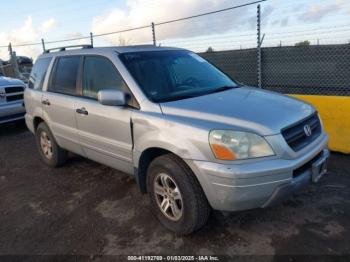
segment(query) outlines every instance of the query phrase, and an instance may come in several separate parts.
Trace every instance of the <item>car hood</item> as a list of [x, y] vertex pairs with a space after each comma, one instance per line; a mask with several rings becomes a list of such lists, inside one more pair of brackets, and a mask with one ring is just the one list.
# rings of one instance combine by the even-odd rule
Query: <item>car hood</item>
[[316, 111], [311, 105], [294, 98], [272, 92], [250, 87], [241, 87], [217, 93], [181, 100], [163, 103], [160, 104], [163, 114], [167, 115], [169, 118], [174, 117], [184, 119], [181, 121], [206, 121], [209, 129], [218, 128], [232, 128], [236, 130], [245, 130], [254, 132], [263, 135], [272, 135], [280, 133], [282, 129], [305, 118]]
[[25, 84], [21, 80], [13, 78], [6, 77], [0, 76], [0, 87], [5, 86], [10, 86], [15, 85], [24, 86]]

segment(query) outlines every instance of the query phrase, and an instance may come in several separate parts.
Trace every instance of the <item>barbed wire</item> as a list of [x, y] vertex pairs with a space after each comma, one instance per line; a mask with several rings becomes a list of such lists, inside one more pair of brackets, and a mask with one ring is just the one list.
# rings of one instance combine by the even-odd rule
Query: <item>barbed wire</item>
[[[244, 7], [260, 3], [267, 1], [268, 0], [259, 0], [251, 2], [244, 4], [238, 5], [227, 8], [217, 10], [209, 12], [194, 15], [175, 19], [160, 22], [153, 24], [157, 26], [176, 22], [181, 21], [187, 20], [199, 17], [227, 11]], [[132, 31], [142, 29], [149, 28], [152, 26], [150, 25], [143, 25], [145, 26], [136, 27], [117, 31], [102, 33], [94, 35], [92, 36], [94, 37], [98, 37], [115, 34]], [[47, 41], [48, 44], [65, 42], [78, 40], [87, 39], [91, 37], [89, 36], [84, 36], [80, 37], [67, 39], [64, 39], [52, 41]], [[16, 44], [12, 45], [12, 47], [31, 46], [41, 45], [43, 43], [39, 42], [34, 42], [36, 43]], [[0, 48], [6, 48], [9, 46], [7, 45], [2, 45], [4, 46], [0, 46]]]
[[[160, 36], [164, 33], [161, 29], [157, 36], [158, 43], [176, 45], [180, 46], [183, 45], [195, 48], [201, 48], [205, 46], [214, 46], [218, 45], [225, 46], [232, 43], [232, 47], [237, 45], [241, 46], [247, 43], [251, 44], [256, 41], [256, 33], [252, 29], [245, 33], [237, 34], [239, 32], [222, 32], [222, 27], [218, 27], [216, 34], [211, 20], [211, 32], [205, 35], [200, 35], [196, 29], [191, 27], [186, 29], [186, 34], [188, 37], [177, 35], [164, 37]], [[297, 30], [302, 27], [287, 27], [290, 28], [295, 28], [296, 30], [292, 30], [280, 32], [271, 31], [271, 32], [265, 31], [265, 40], [264, 47], [267, 47], [267, 44], [273, 45], [277, 45], [283, 41], [291, 45], [301, 39], [297, 38], [307, 37], [309, 41], [317, 40], [317, 43], [329, 39], [342, 39], [342, 41], [348, 43], [350, 38], [345, 34], [339, 38], [339, 33], [350, 32], [350, 24], [341, 24], [339, 25], [327, 26]], [[267, 1], [268, 0], [256, 0], [256, 1], [208, 12], [180, 18], [154, 23], [154, 26], [162, 26], [168, 24], [172, 24], [176, 25], [178, 22], [219, 13], [231, 14], [226, 12], [227, 11], [232, 10]], [[125, 33], [143, 29], [151, 29], [151, 25], [145, 25], [143, 26], [136, 27], [115, 31], [107, 32], [85, 36], [81, 36], [63, 39], [45, 41], [44, 44], [52, 44], [66, 42], [91, 39], [91, 37], [96, 38], [105, 36]], [[38, 46], [43, 44], [42, 42], [25, 43], [13, 44], [12, 47], [19, 47]], [[322, 36], [327, 34], [331, 34], [334, 36], [327, 38]], [[2, 45], [0, 48], [7, 48], [9, 45]], [[218, 17], [215, 15], [214, 20]], [[151, 37], [151, 30], [150, 31], [150, 39]], [[290, 38], [296, 38], [293, 40]], [[247, 32], [252, 31], [252, 33]]]

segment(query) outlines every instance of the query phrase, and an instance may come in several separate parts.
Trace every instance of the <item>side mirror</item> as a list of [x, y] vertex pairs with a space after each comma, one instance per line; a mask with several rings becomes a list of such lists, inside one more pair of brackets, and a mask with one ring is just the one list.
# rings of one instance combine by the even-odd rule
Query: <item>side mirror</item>
[[98, 92], [98, 100], [102, 105], [113, 106], [122, 106], [126, 105], [126, 95], [123, 91], [117, 90], [107, 89], [103, 89]]

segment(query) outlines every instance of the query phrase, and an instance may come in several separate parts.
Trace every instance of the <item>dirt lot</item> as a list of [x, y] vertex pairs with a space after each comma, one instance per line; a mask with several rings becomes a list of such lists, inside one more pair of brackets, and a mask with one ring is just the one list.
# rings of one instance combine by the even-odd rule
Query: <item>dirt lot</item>
[[332, 154], [329, 174], [322, 179], [320, 183], [309, 187], [281, 205], [273, 208], [235, 213], [214, 212], [207, 226], [198, 232], [188, 237], [178, 237], [162, 228], [150, 212], [149, 208], [148, 197], [139, 193], [134, 179], [124, 174], [88, 160], [75, 156], [62, 168], [52, 169], [44, 165], [40, 160], [34, 142], [34, 138], [23, 124], [0, 126], [0, 255], [13, 254], [73, 254], [86, 255], [97, 260], [101, 259], [101, 254], [124, 255], [168, 254], [245, 255], [265, 255], [282, 254], [290, 256], [305, 255], [320, 255], [350, 254], [350, 156]]

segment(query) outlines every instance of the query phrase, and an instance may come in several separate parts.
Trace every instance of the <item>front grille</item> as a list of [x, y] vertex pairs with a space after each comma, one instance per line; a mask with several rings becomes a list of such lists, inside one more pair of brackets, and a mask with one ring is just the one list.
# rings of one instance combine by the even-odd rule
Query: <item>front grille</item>
[[19, 100], [23, 100], [23, 94], [19, 94], [17, 95], [7, 96], [6, 99], [7, 102], [10, 102]]
[[[294, 151], [298, 151], [305, 147], [317, 138], [321, 133], [321, 125], [317, 112], [309, 117], [293, 125], [282, 130], [282, 134], [287, 143]], [[311, 131], [311, 135], [307, 136], [304, 130], [304, 127], [308, 125], [310, 127]]]
[[5, 87], [5, 93], [8, 94], [20, 92], [23, 92], [24, 90], [24, 88], [20, 86], [15, 86], [13, 87]]
[[18, 86], [13, 86], [11, 87], [5, 87], [4, 90], [5, 90], [6, 102], [11, 102], [21, 100], [23, 100], [23, 97], [24, 87]]

